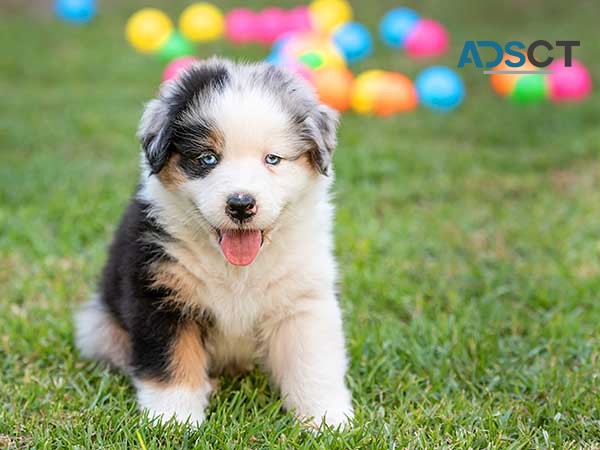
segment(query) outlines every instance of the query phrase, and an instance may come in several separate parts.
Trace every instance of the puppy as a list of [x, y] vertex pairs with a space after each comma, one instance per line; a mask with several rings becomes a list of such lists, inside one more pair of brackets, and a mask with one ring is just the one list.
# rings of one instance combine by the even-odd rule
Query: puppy
[[347, 364], [341, 316], [335, 293], [336, 266], [333, 254], [332, 227], [333, 208], [328, 197], [333, 177], [331, 160], [336, 141], [337, 114], [319, 103], [309, 85], [291, 74], [268, 64], [241, 64], [215, 59], [194, 65], [174, 81], [163, 84], [159, 96], [147, 104], [139, 128], [142, 173], [139, 186], [116, 233], [102, 277], [99, 294], [76, 315], [76, 341], [84, 357], [107, 361], [131, 375], [140, 407], [156, 418], [202, 423], [213, 386], [210, 378], [225, 370], [247, 370], [259, 361], [279, 388], [286, 408], [316, 427], [323, 422], [335, 426], [346, 423], [353, 415], [351, 396], [344, 379]]

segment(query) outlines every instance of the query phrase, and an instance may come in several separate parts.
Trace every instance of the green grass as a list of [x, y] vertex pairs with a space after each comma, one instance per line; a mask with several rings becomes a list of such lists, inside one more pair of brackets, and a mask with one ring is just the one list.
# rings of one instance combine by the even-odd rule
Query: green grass
[[[155, 93], [162, 67], [152, 58], [134, 54], [122, 39], [123, 22], [142, 2], [101, 2], [101, 15], [89, 26], [75, 27], [56, 22], [47, 12], [5, 9], [0, 16], [0, 93], [0, 439], [0, 447], [48, 449], [69, 448], [345, 448], [392, 449], [475, 448], [600, 448], [600, 97], [596, 94], [582, 105], [518, 107], [495, 97], [478, 69], [463, 69], [469, 97], [458, 111], [440, 116], [425, 110], [387, 120], [344, 115], [337, 158], [337, 251], [341, 266], [342, 300], [351, 363], [348, 375], [356, 410], [356, 427], [346, 434], [328, 431], [316, 436], [303, 430], [280, 407], [278, 396], [259, 371], [244, 379], [223, 379], [204, 426], [196, 432], [174, 424], [153, 428], [136, 409], [133, 392], [125, 377], [80, 359], [74, 347], [71, 314], [93, 291], [113, 229], [136, 183], [139, 149], [134, 136], [143, 103]], [[452, 34], [452, 53], [438, 62], [455, 66], [464, 39], [531, 40], [581, 39], [582, 47], [574, 50], [596, 77], [600, 74], [600, 7], [594, 2], [531, 1], [487, 2], [428, 0], [408, 3], [446, 23]], [[413, 77], [424, 66], [380, 46], [375, 56], [356, 69], [381, 68], [400, 70]], [[254, 59], [266, 55], [259, 47], [233, 48], [222, 42], [203, 47], [200, 51]], [[357, 17], [372, 27], [392, 3], [366, 2], [356, 5]], [[168, 2], [173, 17], [187, 1]]]

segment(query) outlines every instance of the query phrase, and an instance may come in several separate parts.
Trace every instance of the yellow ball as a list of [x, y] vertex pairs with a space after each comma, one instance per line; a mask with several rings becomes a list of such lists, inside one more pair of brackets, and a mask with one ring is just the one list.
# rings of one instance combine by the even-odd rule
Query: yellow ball
[[385, 76], [385, 72], [380, 70], [370, 70], [360, 74], [355, 80], [352, 92], [351, 105], [355, 112], [362, 114], [366, 114], [373, 113], [376, 100], [380, 92], [382, 81]]
[[180, 30], [185, 37], [195, 42], [217, 40], [224, 34], [224, 18], [222, 13], [218, 8], [211, 4], [207, 3], [196, 3], [187, 7], [182, 13], [179, 19], [179, 24]]
[[173, 29], [173, 24], [169, 17], [163, 12], [157, 9], [151, 8], [145, 8], [138, 11], [131, 16], [127, 22], [126, 27], [126, 37], [130, 44], [138, 51], [144, 53], [152, 53], [158, 51], [168, 39]]
[[333, 44], [329, 43], [323, 47], [321, 51], [324, 57], [325, 67], [344, 68], [346, 67], [345, 61], [343, 57], [337, 48]]
[[352, 9], [349, 3], [345, 0], [314, 0], [309, 6], [311, 17], [317, 29], [324, 33], [330, 33], [338, 26], [351, 20], [353, 15]]

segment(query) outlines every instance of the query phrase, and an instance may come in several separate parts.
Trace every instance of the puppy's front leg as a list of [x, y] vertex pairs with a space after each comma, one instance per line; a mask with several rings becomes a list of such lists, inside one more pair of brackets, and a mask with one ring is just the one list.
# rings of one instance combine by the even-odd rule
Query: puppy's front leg
[[338, 426], [346, 423], [353, 415], [350, 392], [345, 384], [344, 378], [347, 365], [340, 310], [334, 299], [326, 302], [314, 300], [308, 311], [296, 314], [277, 323], [269, 334], [266, 363], [280, 389], [285, 407], [296, 414], [302, 420], [310, 420], [310, 425], [319, 426], [323, 419], [329, 425]]
[[137, 390], [138, 402], [141, 408], [148, 411], [149, 415], [166, 421], [173, 417], [180, 422], [188, 421], [196, 426], [203, 422], [207, 405], [212, 388], [207, 373], [207, 357], [201, 341], [198, 325], [194, 322], [169, 321], [169, 324], [163, 323], [153, 329], [151, 324], [141, 325], [135, 330], [133, 341], [133, 356], [134, 384]]

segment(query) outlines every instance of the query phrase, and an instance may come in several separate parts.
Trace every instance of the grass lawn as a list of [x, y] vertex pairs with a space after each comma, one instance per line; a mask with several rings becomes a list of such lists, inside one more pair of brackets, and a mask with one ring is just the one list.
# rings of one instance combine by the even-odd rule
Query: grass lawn
[[[0, 6], [0, 255], [0, 448], [141, 448], [348, 448], [384, 449], [483, 448], [600, 448], [600, 98], [597, 93], [585, 104], [570, 106], [545, 105], [522, 109], [495, 97], [479, 69], [463, 69], [469, 95], [460, 110], [444, 116], [424, 110], [386, 120], [345, 114], [336, 158], [337, 250], [341, 267], [342, 296], [351, 363], [348, 376], [356, 410], [355, 429], [346, 433], [327, 431], [318, 436], [305, 432], [280, 407], [278, 395], [259, 371], [244, 379], [223, 379], [204, 426], [196, 431], [172, 424], [153, 428], [136, 409], [133, 391], [125, 377], [80, 359], [73, 345], [72, 313], [94, 290], [111, 235], [138, 177], [138, 145], [134, 136], [143, 105], [156, 91], [162, 66], [152, 58], [135, 54], [122, 39], [125, 19], [144, 2], [100, 0], [100, 15], [91, 25], [75, 27], [59, 23], [48, 13]], [[437, 62], [455, 66], [465, 39], [523, 40], [581, 39], [582, 46], [574, 51], [597, 77], [600, 72], [600, 5], [595, 1], [410, 1], [413, 7], [446, 23], [454, 41], [451, 54]], [[379, 45], [375, 56], [356, 69], [395, 69], [414, 77], [424, 66]], [[201, 55], [217, 53], [250, 59], [265, 57], [266, 51], [256, 46], [236, 49], [221, 41], [201, 48]], [[373, 28], [392, 2], [355, 2], [356, 16]], [[174, 17], [188, 1], [160, 2]], [[242, 3], [227, 1], [225, 10]]]

